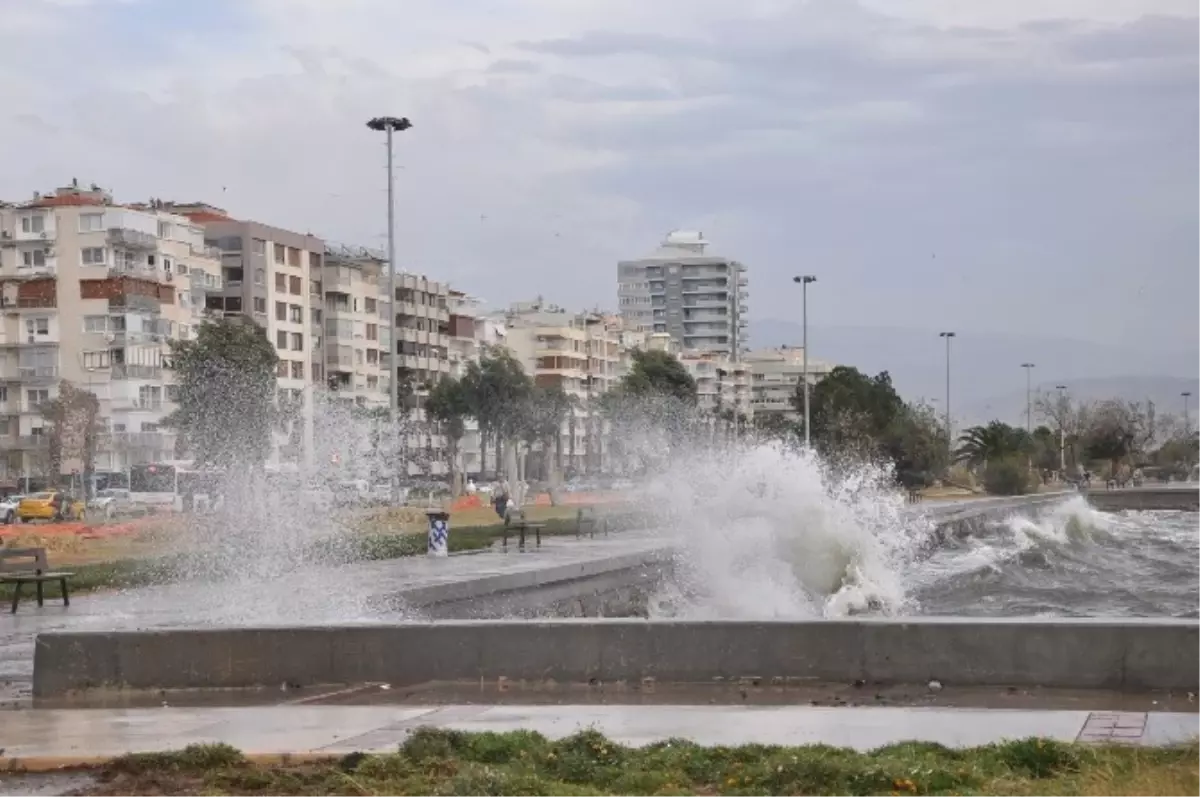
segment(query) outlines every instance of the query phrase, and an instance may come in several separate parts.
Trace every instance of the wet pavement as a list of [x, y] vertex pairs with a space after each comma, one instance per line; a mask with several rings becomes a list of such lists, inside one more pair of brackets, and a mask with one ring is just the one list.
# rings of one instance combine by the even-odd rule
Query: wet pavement
[[505, 577], [521, 575], [523, 583], [535, 584], [540, 573], [551, 572], [564, 576], [572, 570], [619, 557], [650, 557], [667, 548], [665, 541], [643, 533], [625, 532], [595, 539], [548, 537], [541, 547], [528, 553], [488, 551], [439, 559], [420, 556], [326, 567], [306, 566], [267, 578], [251, 577], [211, 582], [185, 582], [120, 591], [85, 593], [74, 596], [69, 608], [50, 598], [42, 608], [33, 601], [22, 601], [17, 614], [0, 613], [0, 709], [27, 705], [31, 694], [34, 637], [48, 631], [94, 631], [213, 626], [356, 624], [420, 618], [420, 611], [395, 608], [409, 594], [426, 600], [441, 587], [485, 586]]
[[129, 753], [173, 750], [200, 743], [227, 743], [251, 755], [393, 751], [416, 728], [426, 726], [467, 731], [536, 731], [554, 739], [591, 727], [624, 744], [643, 745], [671, 738], [686, 738], [705, 745], [768, 744], [826, 744], [864, 750], [908, 740], [922, 740], [960, 748], [1034, 736], [1065, 741], [1119, 741], [1130, 744], [1165, 745], [1189, 741], [1197, 736], [1197, 715], [1165, 713], [858, 707], [679, 706], [500, 706], [454, 705], [435, 707], [279, 706], [275, 707], [59, 710], [23, 710], [10, 715], [0, 729], [0, 768], [37, 769]]

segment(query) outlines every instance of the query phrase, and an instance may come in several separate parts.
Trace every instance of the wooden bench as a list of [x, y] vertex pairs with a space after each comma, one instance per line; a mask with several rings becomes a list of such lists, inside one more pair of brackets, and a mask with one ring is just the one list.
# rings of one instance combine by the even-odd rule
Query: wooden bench
[[923, 495], [920, 488], [909, 488], [907, 491], [907, 503], [911, 504], [920, 503], [923, 499]]
[[518, 536], [518, 550], [523, 552], [526, 548], [526, 535], [529, 530], [535, 533], [536, 547], [540, 548], [541, 542], [541, 531], [545, 524], [527, 521], [524, 509], [511, 509], [505, 515], [504, 529], [502, 539], [502, 548], [507, 551], [510, 530], [517, 532]]
[[54, 572], [49, 569], [45, 548], [0, 548], [0, 583], [10, 583], [14, 585], [11, 612], [16, 613], [19, 604], [21, 592], [25, 584], [31, 583], [35, 584], [38, 607], [44, 606], [44, 582], [58, 581], [64, 606], [70, 606], [67, 580], [74, 574], [69, 572]]
[[576, 535], [578, 539], [586, 534], [593, 539], [598, 529], [606, 536], [609, 532], [608, 521], [607, 517], [599, 515], [593, 507], [582, 507], [577, 510], [576, 525]]

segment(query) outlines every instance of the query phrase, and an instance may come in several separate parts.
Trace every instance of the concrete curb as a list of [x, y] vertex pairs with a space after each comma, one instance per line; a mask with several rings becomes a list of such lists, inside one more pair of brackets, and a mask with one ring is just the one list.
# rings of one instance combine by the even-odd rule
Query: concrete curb
[[[130, 754], [99, 756], [45, 756], [11, 757], [0, 756], [0, 774], [46, 773], [68, 770], [91, 769], [98, 768]], [[265, 766], [282, 766], [321, 763], [341, 760], [347, 753], [302, 752], [298, 753], [243, 753], [243, 759], [247, 763]]]

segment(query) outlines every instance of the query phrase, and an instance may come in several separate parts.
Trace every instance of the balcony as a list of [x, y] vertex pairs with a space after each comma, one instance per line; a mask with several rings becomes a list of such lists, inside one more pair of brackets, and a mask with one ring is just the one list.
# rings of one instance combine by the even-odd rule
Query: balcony
[[145, 251], [153, 251], [158, 249], [158, 238], [154, 235], [136, 230], [125, 228], [113, 228], [108, 231], [107, 239], [111, 245], [124, 247], [129, 249]]
[[166, 433], [160, 432], [111, 432], [98, 435], [97, 446], [98, 450], [108, 452], [119, 451], [128, 451], [132, 449], [141, 449], [164, 450], [173, 448], [173, 438]]
[[12, 436], [0, 437], [0, 450], [11, 450], [15, 451], [48, 449], [49, 445], [49, 439], [47, 435], [42, 434], [40, 435], [34, 435]]
[[57, 278], [57, 265], [54, 258], [51, 258], [40, 265], [34, 265], [30, 266], [18, 265], [15, 274], [16, 279], [36, 279]]
[[110, 310], [122, 310], [147, 311], [153, 313], [161, 313], [161, 303], [157, 297], [147, 296], [139, 294], [126, 293], [109, 297], [108, 304]]
[[57, 366], [38, 366], [34, 367], [22, 367], [18, 368], [18, 378], [22, 383], [31, 384], [46, 384], [51, 383], [57, 380], [59, 376], [59, 370]]
[[161, 379], [163, 375], [163, 368], [156, 366], [129, 364], [116, 364], [111, 367], [111, 375], [112, 379]]

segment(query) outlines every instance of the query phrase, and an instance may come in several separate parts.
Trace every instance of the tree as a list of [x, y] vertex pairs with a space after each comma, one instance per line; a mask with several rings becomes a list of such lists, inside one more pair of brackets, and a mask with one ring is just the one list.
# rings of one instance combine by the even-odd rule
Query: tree
[[40, 414], [50, 425], [48, 440], [48, 463], [50, 480], [58, 480], [66, 461], [75, 460], [81, 463], [83, 487], [85, 498], [91, 488], [99, 426], [98, 422], [99, 404], [97, 397], [91, 392], [79, 389], [65, 380], [60, 383], [58, 397], [39, 406]]
[[[888, 429], [905, 412], [905, 404], [892, 386], [890, 375], [885, 371], [871, 378], [852, 367], [837, 366], [810, 391], [810, 437], [819, 450], [831, 457], [848, 456], [866, 458], [877, 456]], [[799, 413], [803, 413], [803, 385], [799, 385], [792, 402]]]
[[452, 493], [455, 497], [459, 496], [461, 475], [458, 471], [458, 453], [461, 440], [465, 434], [465, 419], [470, 416], [470, 397], [464, 383], [451, 377], [445, 377], [434, 383], [425, 400], [425, 411], [429, 418], [439, 424], [442, 432], [448, 440], [447, 455], [451, 477]]
[[530, 393], [525, 418], [525, 439], [531, 446], [536, 445], [540, 448], [542, 464], [541, 475], [543, 479], [552, 483], [557, 482], [559, 460], [561, 453], [561, 433], [563, 422], [573, 411], [573, 402], [559, 384], [548, 386], [535, 386]]
[[633, 362], [630, 371], [622, 380], [619, 387], [626, 395], [643, 398], [656, 397], [673, 399], [690, 406], [697, 403], [698, 394], [696, 382], [677, 358], [668, 352], [657, 350], [646, 351], [635, 350], [631, 353]]
[[884, 433], [881, 446], [883, 453], [894, 463], [897, 482], [911, 489], [928, 486], [948, 468], [948, 450], [945, 426], [932, 407], [924, 404], [909, 404], [896, 414]]
[[[1069, 467], [1076, 467], [1081, 459], [1081, 436], [1088, 419], [1088, 408], [1086, 404], [1074, 402], [1068, 394], [1042, 392], [1034, 400], [1033, 409], [1038, 418], [1047, 422], [1057, 439], [1055, 452], [1060, 444], [1063, 451], [1060, 460], [1065, 459]], [[1049, 467], [1056, 470], [1061, 463]]]
[[1027, 436], [1024, 431], [998, 420], [993, 420], [985, 426], [976, 426], [966, 429], [959, 439], [959, 445], [955, 454], [955, 461], [965, 463], [972, 467], [986, 467], [989, 462], [1012, 457], [1027, 450]]
[[485, 468], [486, 456], [485, 436], [490, 434], [496, 438], [497, 472], [500, 471], [501, 446], [518, 438], [521, 433], [530, 395], [533, 388], [532, 381], [521, 365], [506, 348], [498, 346], [489, 346], [484, 349], [479, 360], [470, 362], [462, 379], [470, 413], [479, 423], [481, 438], [481, 470]]
[[1110, 477], [1117, 478], [1122, 462], [1127, 459], [1145, 457], [1155, 438], [1155, 407], [1150, 401], [1144, 406], [1139, 402], [1129, 402], [1118, 400], [1107, 400], [1091, 407], [1089, 423], [1084, 433], [1084, 452], [1089, 458], [1108, 460], [1110, 464]]
[[221, 467], [260, 467], [270, 455], [272, 430], [275, 424], [276, 373], [279, 359], [264, 330], [250, 321], [237, 318], [206, 322], [199, 327], [193, 340], [170, 341], [169, 368], [175, 372], [178, 391], [178, 408], [162, 421], [163, 425], [177, 429], [184, 437], [197, 464]]

